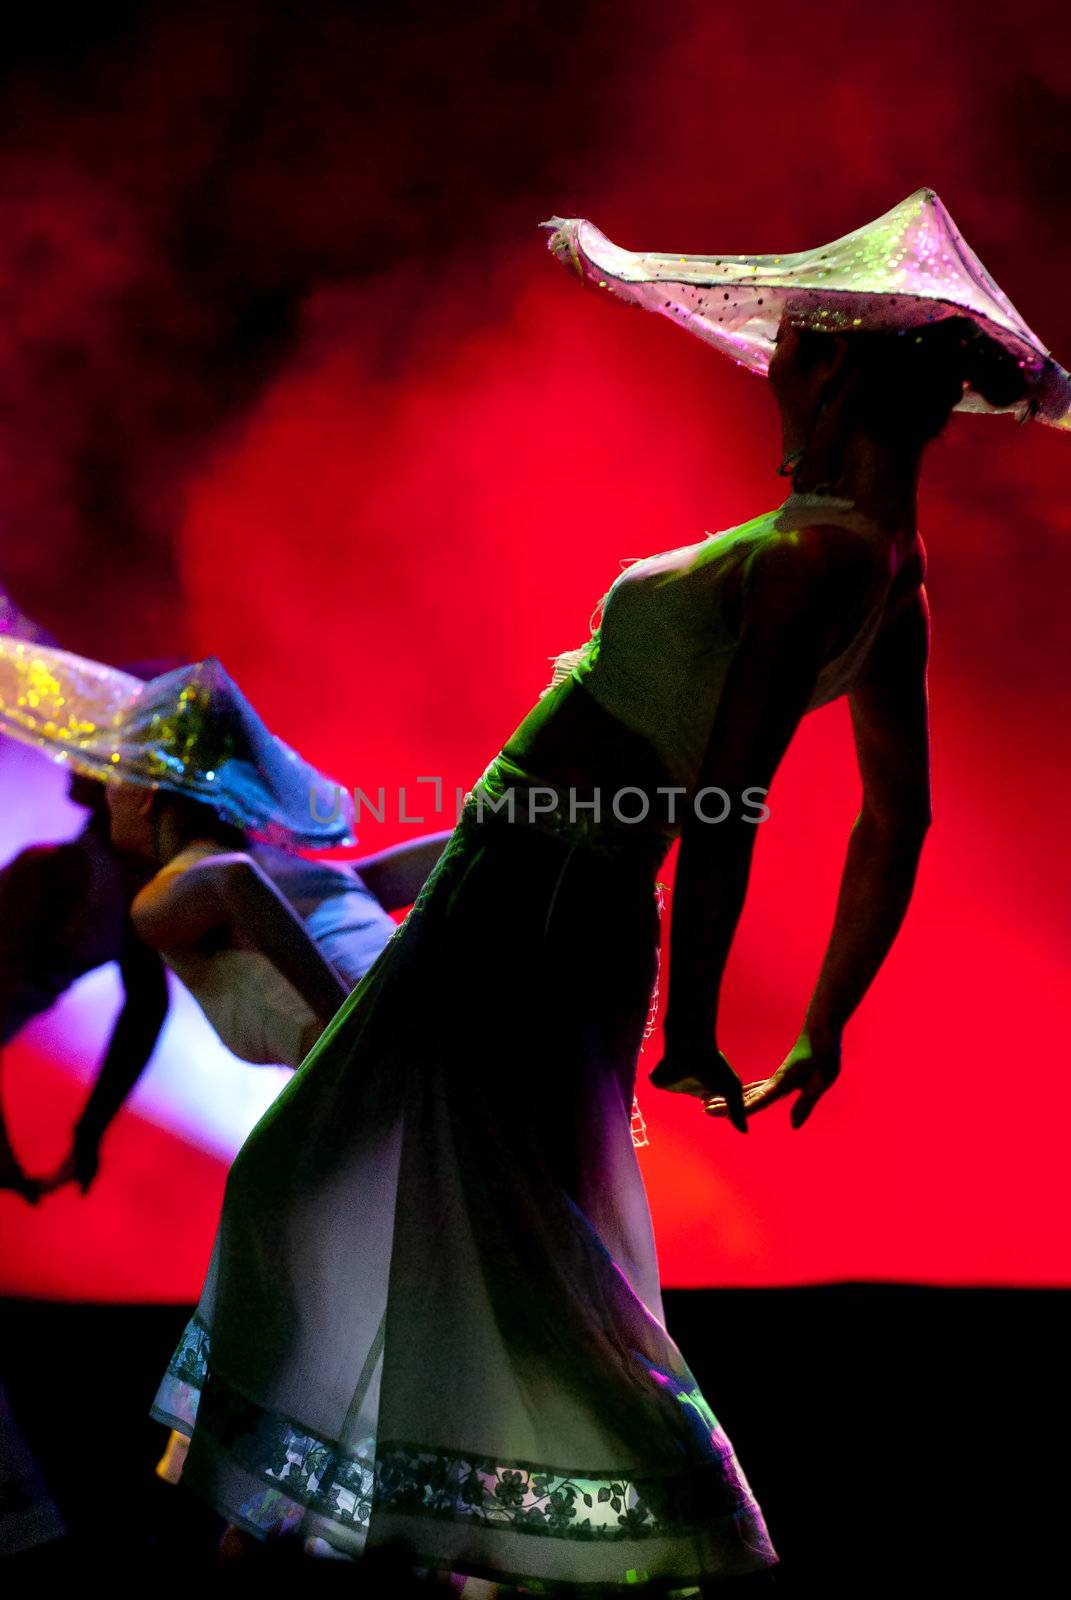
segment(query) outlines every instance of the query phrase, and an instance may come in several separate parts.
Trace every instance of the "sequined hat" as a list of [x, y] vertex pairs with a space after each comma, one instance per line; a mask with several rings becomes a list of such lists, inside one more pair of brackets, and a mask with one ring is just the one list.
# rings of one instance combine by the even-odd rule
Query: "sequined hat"
[[21, 612], [4, 588], [0, 585], [0, 634], [27, 640], [39, 641], [45, 643], [55, 643], [52, 637], [45, 629]]
[[1028, 384], [1029, 397], [1008, 406], [993, 405], [968, 387], [954, 410], [983, 412], [1011, 411], [1023, 420], [1032, 416], [1053, 426], [1071, 430], [1071, 376], [1054, 359], [982, 266], [933, 190], [923, 187], [874, 221], [826, 245], [793, 254], [708, 256], [637, 253], [617, 247], [588, 220], [555, 217], [542, 225], [553, 230], [547, 246], [584, 279], [634, 305], [666, 315], [751, 370], [765, 375], [782, 315], [803, 326], [827, 330], [915, 328], [953, 316], [965, 316], [1016, 357]]
[[87, 776], [154, 786], [207, 803], [226, 821], [282, 846], [324, 847], [352, 843], [353, 804], [345, 789], [316, 770], [270, 731], [217, 659], [211, 658], [177, 668], [145, 681], [129, 673], [47, 645], [0, 635], [0, 729]]

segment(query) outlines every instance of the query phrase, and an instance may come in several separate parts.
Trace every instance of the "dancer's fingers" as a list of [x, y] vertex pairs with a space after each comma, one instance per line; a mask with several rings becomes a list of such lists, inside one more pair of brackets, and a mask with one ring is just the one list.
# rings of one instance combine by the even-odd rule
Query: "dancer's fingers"
[[738, 1085], [728, 1098], [728, 1117], [734, 1127], [745, 1135], [748, 1131], [747, 1114], [742, 1086]]
[[790, 1112], [790, 1122], [794, 1129], [800, 1128], [810, 1116], [818, 1102], [829, 1086], [818, 1073], [813, 1073], [807, 1085], [800, 1093]]
[[[706, 1095], [704, 1099], [704, 1107], [710, 1114], [724, 1116], [728, 1113], [728, 1104], [724, 1095]], [[749, 1105], [757, 1090], [763, 1086], [766, 1080], [757, 1080], [743, 1086], [743, 1094], [745, 1105]]]
[[[787, 1079], [787, 1075], [779, 1079], [776, 1076], [766, 1080], [761, 1080], [747, 1085], [744, 1092], [745, 1108], [748, 1115], [764, 1109], [791, 1091], [796, 1085]], [[724, 1097], [712, 1097], [705, 1102], [705, 1108], [708, 1114], [714, 1116], [724, 1116], [729, 1113]]]

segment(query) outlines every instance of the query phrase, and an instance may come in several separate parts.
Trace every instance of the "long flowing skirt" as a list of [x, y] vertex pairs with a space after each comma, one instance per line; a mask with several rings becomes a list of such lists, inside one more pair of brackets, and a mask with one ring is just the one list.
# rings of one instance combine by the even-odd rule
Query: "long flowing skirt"
[[668, 841], [650, 827], [569, 819], [564, 804], [534, 820], [519, 801], [513, 819], [482, 804], [521, 774], [500, 757], [468, 797], [458, 826], [410, 914], [241, 1150], [230, 1173], [204, 1295], [156, 1396], [155, 1417], [192, 1435], [184, 1481], [232, 1521], [260, 1535], [289, 1529], [350, 1556], [392, 1545], [423, 1565], [492, 1577], [550, 1593], [557, 1583], [598, 1595], [743, 1573], [779, 1560], [734, 1450], [664, 1326], [652, 1225], [630, 1127], [635, 1071], [658, 962], [657, 872]]

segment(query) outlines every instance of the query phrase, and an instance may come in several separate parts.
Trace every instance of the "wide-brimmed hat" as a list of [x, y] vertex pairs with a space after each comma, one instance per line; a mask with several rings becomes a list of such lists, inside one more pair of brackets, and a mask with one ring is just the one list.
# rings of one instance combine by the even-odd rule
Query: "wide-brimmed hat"
[[0, 584], [0, 635], [51, 644], [55, 642], [51, 634], [21, 611]]
[[824, 246], [800, 252], [746, 256], [637, 253], [617, 247], [588, 220], [554, 217], [542, 226], [554, 230], [547, 246], [587, 281], [632, 304], [668, 316], [754, 372], [766, 374], [783, 315], [803, 326], [839, 332], [854, 329], [908, 330], [954, 316], [971, 318], [982, 332], [1012, 353], [1023, 371], [1030, 397], [1007, 406], [996, 406], [968, 387], [954, 410], [1012, 413], [1071, 430], [1071, 378], [1034, 334], [970, 249], [934, 190], [923, 187], [876, 220]]
[[78, 772], [106, 781], [120, 780], [160, 788], [204, 802], [228, 822], [282, 846], [324, 847], [352, 843], [353, 802], [344, 788], [315, 769], [271, 731], [218, 660], [210, 657], [145, 680], [122, 670], [49, 646], [0, 635], [0, 731], [31, 745]]

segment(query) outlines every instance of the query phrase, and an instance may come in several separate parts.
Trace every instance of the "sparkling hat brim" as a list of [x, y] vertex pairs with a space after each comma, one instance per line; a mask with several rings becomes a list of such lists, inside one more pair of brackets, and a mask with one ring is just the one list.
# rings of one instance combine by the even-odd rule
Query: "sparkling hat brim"
[[146, 682], [126, 672], [41, 643], [0, 635], [0, 731], [36, 748], [80, 774], [104, 781], [125, 781], [163, 789], [207, 803], [227, 822], [282, 846], [320, 848], [353, 843], [353, 801], [344, 788], [318, 771], [270, 731], [217, 659], [210, 658], [166, 672]]
[[1034, 416], [1052, 426], [1071, 430], [1071, 377], [1054, 359], [982, 266], [933, 190], [924, 187], [872, 222], [822, 247], [789, 254], [707, 256], [632, 252], [615, 245], [588, 220], [555, 217], [543, 225], [553, 231], [547, 247], [588, 282], [636, 306], [668, 316], [748, 369], [766, 374], [782, 317], [829, 331], [916, 328], [951, 316], [966, 316], [1016, 357], [1030, 388], [1029, 399], [1002, 408], [967, 388], [955, 409]]

